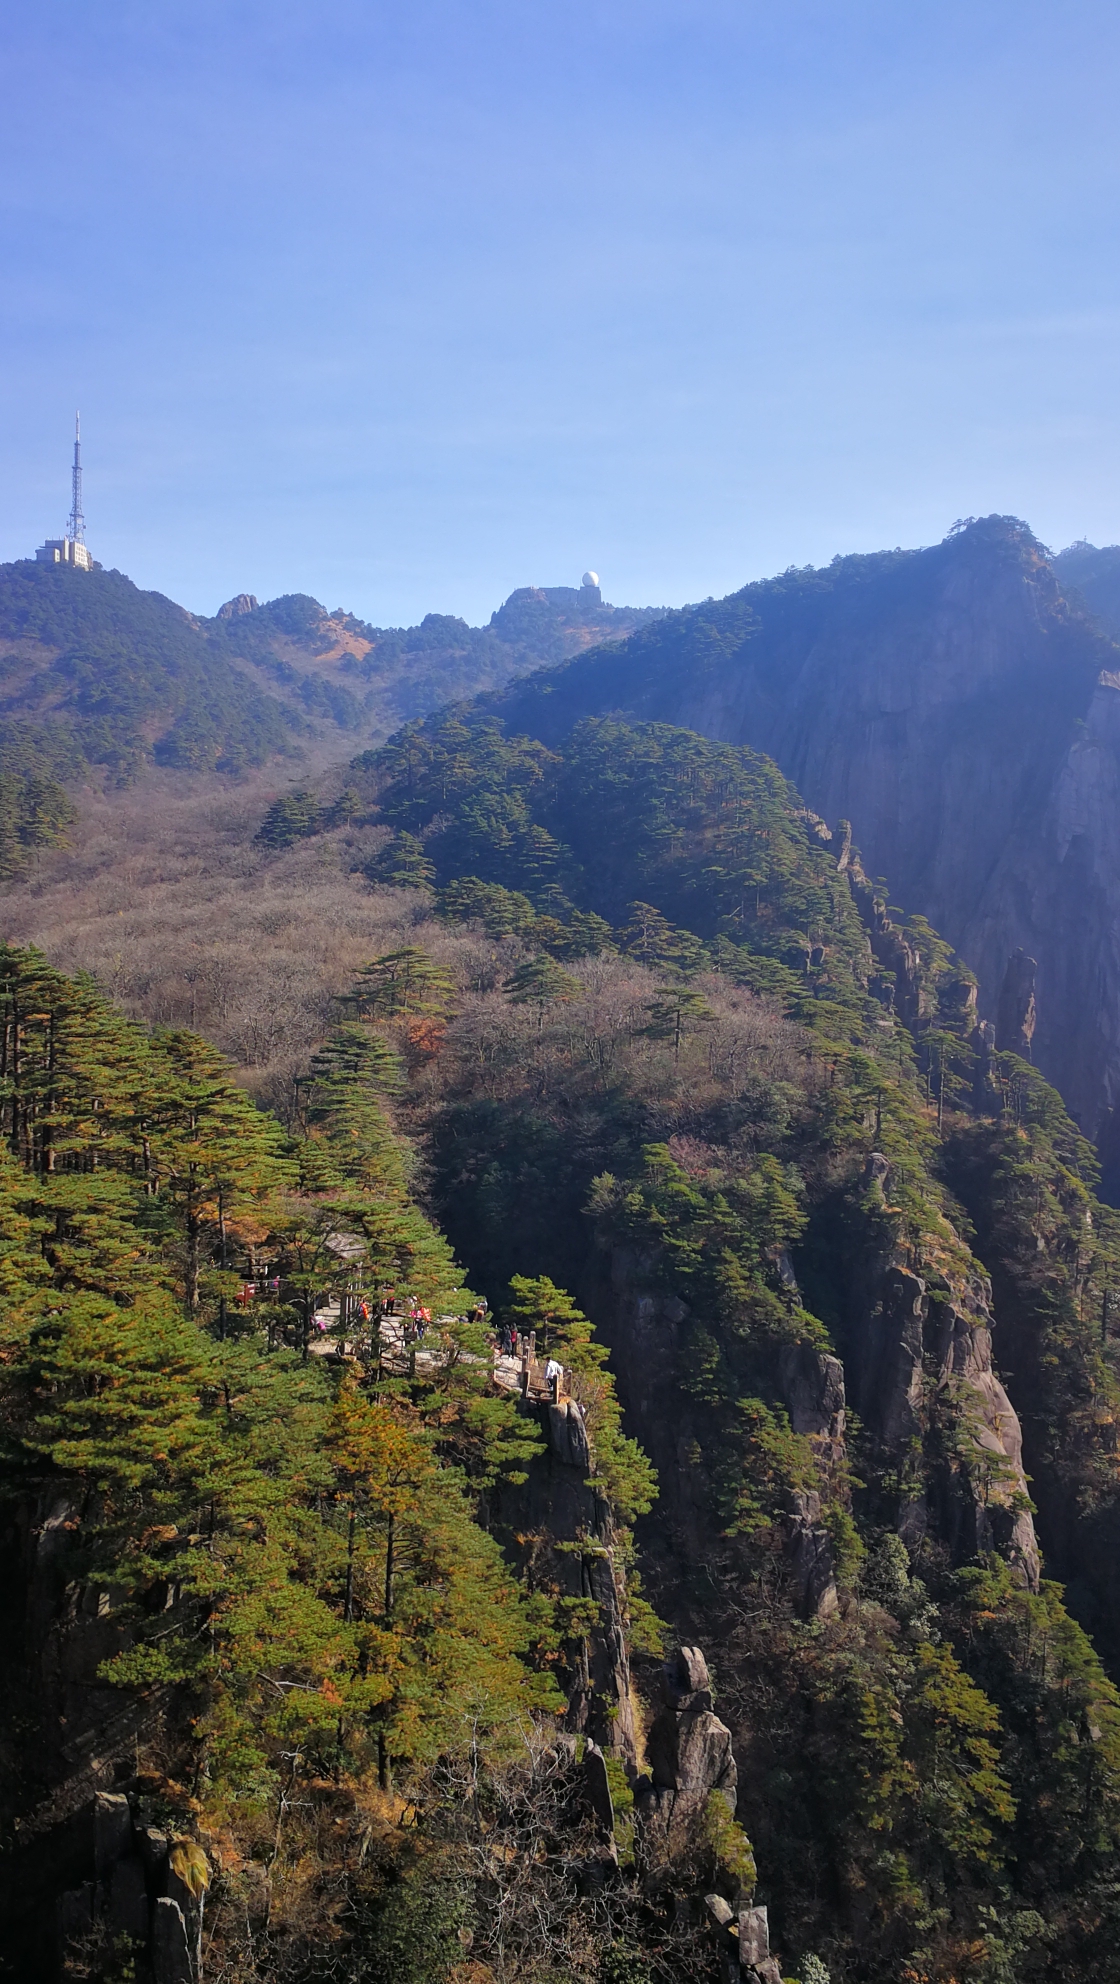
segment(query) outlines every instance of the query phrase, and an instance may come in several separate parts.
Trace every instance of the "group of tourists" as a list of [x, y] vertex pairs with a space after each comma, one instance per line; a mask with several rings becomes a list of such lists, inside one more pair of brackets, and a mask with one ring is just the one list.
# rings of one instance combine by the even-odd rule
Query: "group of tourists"
[[[506, 1358], [521, 1358], [527, 1362], [532, 1356], [535, 1345], [535, 1337], [526, 1337], [513, 1322], [502, 1322], [494, 1332], [493, 1338], [495, 1350], [498, 1356]], [[564, 1384], [564, 1366], [554, 1356], [550, 1356], [545, 1366], [544, 1377], [553, 1403], [559, 1403]]]
[[[423, 1341], [433, 1320], [432, 1311], [410, 1295], [398, 1296], [395, 1287], [384, 1286], [376, 1297], [351, 1293], [341, 1301], [345, 1321], [379, 1331], [382, 1321], [391, 1318], [399, 1323], [402, 1343], [410, 1349]], [[531, 1359], [535, 1343], [511, 1321], [503, 1321], [491, 1331], [495, 1352], [500, 1358]], [[279, 1300], [282, 1278], [275, 1276], [246, 1281], [238, 1289], [237, 1301], [243, 1308], [259, 1298]], [[559, 1402], [564, 1382], [564, 1366], [550, 1355], [543, 1374], [553, 1403]], [[484, 1326], [490, 1313], [486, 1298], [481, 1298], [462, 1320]], [[332, 1326], [325, 1315], [316, 1314], [313, 1327], [322, 1335]]]
[[500, 1355], [506, 1357], [518, 1357], [521, 1340], [516, 1324], [502, 1323], [495, 1332], [495, 1344]]

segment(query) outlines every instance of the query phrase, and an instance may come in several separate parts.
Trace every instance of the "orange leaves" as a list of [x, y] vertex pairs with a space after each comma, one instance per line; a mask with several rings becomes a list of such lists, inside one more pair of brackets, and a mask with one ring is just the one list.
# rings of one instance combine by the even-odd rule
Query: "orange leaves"
[[446, 1032], [446, 1024], [442, 1019], [430, 1017], [418, 1017], [409, 1021], [404, 1029], [408, 1058], [411, 1065], [415, 1066], [436, 1059], [443, 1048]]
[[437, 1466], [424, 1438], [403, 1424], [386, 1405], [363, 1398], [351, 1376], [340, 1387], [328, 1434], [327, 1448], [339, 1478], [341, 1492], [349, 1499], [366, 1501], [385, 1515], [403, 1514], [413, 1506], [418, 1489], [433, 1478]]

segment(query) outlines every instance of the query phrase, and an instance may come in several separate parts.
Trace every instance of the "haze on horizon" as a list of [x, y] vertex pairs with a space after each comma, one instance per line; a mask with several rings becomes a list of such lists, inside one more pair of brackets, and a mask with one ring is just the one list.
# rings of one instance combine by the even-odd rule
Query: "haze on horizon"
[[203, 613], [234, 592], [307, 591], [387, 625], [440, 609], [480, 621], [518, 584], [575, 584], [590, 565], [615, 603], [677, 604], [839, 552], [936, 541], [959, 514], [1016, 513], [1050, 543], [1120, 540], [1116, 82], [1120, 19], [1099, 0], [1038, 4], [811, 0], [772, 8], [753, 0], [578, 0], [564, 10], [503, 0], [317, 1], [106, 2], [98, 9], [12, 10], [0, 28], [3, 311], [0, 559], [27, 556], [65, 517], [73, 407], [82, 406], [90, 542], [96, 556]]

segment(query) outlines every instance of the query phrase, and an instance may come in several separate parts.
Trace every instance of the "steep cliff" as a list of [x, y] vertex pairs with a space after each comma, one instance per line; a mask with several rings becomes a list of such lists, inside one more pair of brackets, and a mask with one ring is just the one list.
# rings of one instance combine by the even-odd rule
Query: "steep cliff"
[[932, 549], [839, 559], [826, 569], [793, 571], [719, 601], [675, 613], [611, 651], [598, 651], [510, 688], [490, 705], [511, 725], [554, 744], [583, 715], [609, 711], [665, 720], [770, 753], [814, 810], [832, 823], [849, 820], [870, 874], [888, 873], [897, 900], [935, 925], [979, 975], [981, 1017], [995, 1021], [1009, 957], [1018, 950], [1037, 963], [1034, 1057], [1090, 1135], [1106, 1138], [1120, 1082], [1120, 652], [1080, 604], [1068, 602], [1041, 546], [1013, 519], [991, 518], [962, 527]]
[[1075, 592], [1113, 638], [1120, 637], [1120, 546], [1096, 547], [1083, 540], [1069, 546], [1052, 558], [1053, 567], [1067, 592]]

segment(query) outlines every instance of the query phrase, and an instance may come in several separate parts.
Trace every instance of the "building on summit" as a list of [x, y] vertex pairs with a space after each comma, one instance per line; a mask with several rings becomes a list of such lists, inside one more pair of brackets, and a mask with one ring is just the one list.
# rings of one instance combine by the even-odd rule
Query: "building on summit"
[[82, 478], [80, 428], [80, 416], [76, 413], [74, 455], [72, 474], [72, 506], [67, 525], [67, 534], [60, 539], [47, 541], [35, 551], [36, 561], [49, 564], [66, 564], [83, 570], [101, 570], [100, 565], [93, 559], [85, 542], [85, 523], [82, 507]]

